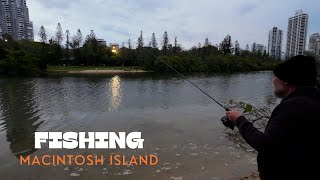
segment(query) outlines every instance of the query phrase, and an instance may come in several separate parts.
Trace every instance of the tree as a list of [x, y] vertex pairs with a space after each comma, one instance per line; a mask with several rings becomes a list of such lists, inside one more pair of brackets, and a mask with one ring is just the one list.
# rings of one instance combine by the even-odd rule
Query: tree
[[268, 58], [267, 53], [266, 49], [265, 51], [264, 49], [263, 58], [265, 60]]
[[257, 52], [257, 47], [255, 41], [252, 46], [252, 52], [255, 53]]
[[54, 41], [55, 37], [52, 36], [49, 40], [50, 41], [48, 41], [50, 45], [56, 44], [55, 43], [55, 39]]
[[173, 47], [174, 51], [175, 54], [181, 51], [180, 46], [178, 43], [177, 38], [176, 36], [175, 38], [174, 49]]
[[131, 41], [130, 37], [127, 43], [128, 45], [128, 49], [132, 49]]
[[69, 59], [69, 51], [70, 37], [69, 39], [70, 34], [69, 30], [66, 30], [66, 57], [68, 61]]
[[[8, 52], [4, 47], [0, 46], [0, 60], [3, 59], [5, 59], [7, 54], [8, 54]], [[1, 38], [0, 40], [1, 42]]]
[[201, 50], [202, 46], [200, 42], [198, 44], [198, 56], [202, 55], [201, 54]]
[[198, 45], [198, 49], [201, 49], [202, 47], [201, 43], [199, 41]]
[[208, 39], [209, 38], [206, 38], [204, 43], [204, 47], [208, 47], [210, 44], [210, 43]]
[[173, 45], [172, 44], [168, 44], [168, 54], [173, 51]]
[[56, 43], [60, 46], [63, 40], [63, 31], [60, 23], [58, 23], [56, 30], [55, 39]]
[[66, 30], [66, 34], [65, 32], [66, 36], [66, 48], [69, 49], [70, 41], [70, 34], [69, 30]]
[[231, 54], [233, 52], [231, 40], [231, 36], [229, 35], [228, 34], [220, 44], [220, 51], [221, 51], [225, 54]]
[[168, 34], [166, 30], [163, 36], [162, 46], [162, 50], [164, 54], [167, 54], [169, 42]]
[[79, 46], [79, 42], [77, 36], [78, 35], [73, 35], [75, 36], [72, 36], [70, 44], [71, 48], [76, 49], [78, 49], [80, 45]]
[[41, 25], [40, 31], [39, 29], [39, 34], [38, 34], [40, 38], [40, 40], [43, 44], [47, 43], [47, 37], [46, 30], [43, 25], [42, 27]]
[[264, 56], [263, 55], [265, 47], [264, 46], [260, 47], [259, 45], [259, 49], [257, 46], [257, 51], [258, 57]]
[[96, 35], [92, 29], [90, 33], [86, 38], [86, 41], [97, 41]]
[[40, 61], [40, 70], [45, 70], [47, 67], [47, 60], [46, 55], [47, 53], [45, 51], [45, 46], [47, 42], [47, 36], [46, 31], [44, 27], [45, 26], [41, 26], [39, 33], [40, 40], [42, 43], [41, 57], [42, 57]]
[[81, 31], [82, 30], [78, 29], [76, 37], [77, 39], [78, 44], [78, 48], [80, 48], [82, 44], [83, 40], [83, 36]]
[[150, 47], [155, 48], [159, 48], [156, 46], [158, 46], [156, 38], [155, 33], [153, 33], [151, 39], [151, 43], [150, 41], [151, 45]]
[[[2, 35], [2, 39], [6, 40], [8, 42], [12, 42], [13, 40], [12, 36], [10, 35], [12, 34], [5, 33], [3, 34]], [[0, 37], [0, 39], [1, 39], [1, 38]]]
[[140, 31], [140, 35], [138, 39], [137, 44], [138, 48], [140, 48], [144, 47], [144, 44], [143, 33], [144, 32]]
[[82, 33], [80, 29], [79, 28], [76, 34], [72, 36], [71, 41], [69, 45], [70, 45], [70, 47], [74, 49], [74, 55], [77, 60], [82, 64], [85, 62], [82, 62], [80, 47], [81, 47], [83, 39], [83, 37]]
[[[70, 31], [66, 30], [60, 35], [62, 29], [60, 23], [57, 25], [57, 31], [47, 44], [48, 39], [45, 28], [41, 26], [39, 33], [41, 43], [25, 41], [15, 41], [9, 39], [10, 35], [4, 35], [5, 39], [0, 40], [0, 71], [12, 68], [17, 69], [22, 68], [26, 70], [30, 67], [24, 68], [25, 63], [27, 64], [30, 58], [34, 57], [39, 60], [32, 61], [32, 67], [36, 67], [44, 70], [47, 64], [52, 65], [59, 65], [63, 64], [76, 65], [99, 66], [103, 65], [110, 66], [139, 66], [149, 70], [161, 71], [169, 70], [155, 57], [159, 57], [178, 70], [182, 72], [229, 72], [240, 71], [263, 70], [270, 70], [278, 63], [270, 57], [267, 57], [265, 49], [261, 50], [261, 55], [259, 58], [258, 53], [254, 54], [249, 51], [249, 44], [246, 48], [248, 51], [241, 50], [238, 41], [231, 43], [231, 36], [226, 36], [220, 44], [216, 46], [211, 46], [208, 38], [188, 50], [182, 49], [177, 36], [169, 42], [169, 37], [166, 30], [158, 43], [154, 32], [149, 43], [150, 50], [154, 56], [142, 50], [144, 48], [143, 35], [142, 30], [139, 34], [138, 41], [138, 48], [136, 48], [136, 40], [131, 42], [131, 39], [121, 45], [120, 53], [112, 53], [112, 49], [98, 42], [96, 35], [92, 29], [88, 35], [83, 37], [80, 29], [74, 34], [70, 35]], [[67, 61], [65, 59], [69, 60], [70, 56], [75, 57], [75, 61]], [[230, 55], [234, 50], [235, 56]], [[43, 45], [43, 51], [41, 51], [41, 45]], [[257, 50], [262, 48], [256, 47]], [[219, 47], [220, 51], [216, 48]]]
[[136, 62], [136, 57], [137, 53], [136, 55], [135, 50], [131, 49], [133, 48], [132, 45], [131, 39], [129, 38], [127, 42], [127, 45], [128, 49], [125, 49], [124, 47], [123, 56], [122, 54], [123, 62], [125, 61], [126, 65], [132, 66], [137, 65]]
[[99, 45], [95, 34], [93, 30], [91, 30], [90, 34], [86, 37], [84, 45], [84, 52], [87, 66], [88, 65], [93, 65], [97, 66], [98, 62], [98, 53]]
[[174, 46], [176, 49], [178, 46], [177, 37], [175, 37], [175, 41]]
[[89, 35], [88, 34], [85, 40], [85, 43], [98, 43], [96, 36], [96, 35], [92, 29]]
[[238, 41], [235, 41], [235, 48], [234, 49], [235, 55], [239, 55], [240, 53], [240, 45]]
[[250, 49], [248, 43], [246, 46], [246, 51], [249, 51]]

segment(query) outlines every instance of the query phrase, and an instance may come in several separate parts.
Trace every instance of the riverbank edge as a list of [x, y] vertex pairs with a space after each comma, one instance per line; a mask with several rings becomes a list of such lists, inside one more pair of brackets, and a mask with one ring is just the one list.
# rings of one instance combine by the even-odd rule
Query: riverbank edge
[[53, 72], [57, 72], [69, 74], [109, 74], [122, 73], [120, 74], [125, 73], [149, 73], [154, 71], [137, 70], [73, 70], [71, 71], [51, 71], [51, 73]]
[[146, 73], [155, 72], [153, 71], [143, 70], [142, 68], [138, 67], [84, 67], [76, 66], [72, 67], [54, 66], [49, 66], [47, 70], [47, 73], [50, 74], [56, 74], [54, 73], [63, 74], [116, 74], [137, 73]]

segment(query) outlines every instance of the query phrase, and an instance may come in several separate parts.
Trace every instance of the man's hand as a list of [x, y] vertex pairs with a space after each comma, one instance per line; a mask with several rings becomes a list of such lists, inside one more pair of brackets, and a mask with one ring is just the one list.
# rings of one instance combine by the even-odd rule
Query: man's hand
[[227, 111], [226, 114], [234, 124], [235, 124], [237, 120], [241, 115], [242, 117], [242, 113], [238, 111]]

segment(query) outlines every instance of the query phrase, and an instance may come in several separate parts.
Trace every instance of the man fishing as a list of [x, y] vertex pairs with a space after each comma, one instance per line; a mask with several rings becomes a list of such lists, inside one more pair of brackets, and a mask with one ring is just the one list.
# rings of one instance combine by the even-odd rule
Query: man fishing
[[258, 151], [258, 168], [261, 180], [290, 179], [320, 179], [319, 159], [320, 135], [319, 127], [320, 117], [320, 93], [316, 85], [316, 78], [317, 74], [316, 65], [314, 58], [300, 55], [294, 57], [289, 60], [282, 63], [277, 66], [274, 71], [273, 86], [275, 95], [283, 100], [273, 111], [264, 133], [255, 128], [252, 123], [243, 116], [241, 112], [235, 111], [227, 111], [227, 115], [232, 122], [238, 127], [241, 134], [248, 144]]

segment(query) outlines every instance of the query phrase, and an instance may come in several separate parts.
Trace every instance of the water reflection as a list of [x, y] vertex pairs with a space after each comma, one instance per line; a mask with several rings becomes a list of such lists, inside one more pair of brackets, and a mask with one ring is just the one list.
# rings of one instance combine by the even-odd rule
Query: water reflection
[[[100, 120], [111, 119], [103, 123], [113, 123], [119, 115], [124, 122], [132, 122], [132, 119], [140, 120], [147, 119], [151, 121], [158, 112], [169, 113], [166, 118], [159, 117], [157, 121], [169, 122], [178, 120], [199, 119], [217, 119], [225, 113], [212, 101], [188, 83], [179, 78], [171, 78], [177, 75], [154, 75], [141, 77], [141, 75], [127, 77], [122, 75], [109, 77], [92, 77], [80, 78], [70, 77], [35, 79], [0, 79], [0, 143], [4, 150], [0, 152], [0, 159], [4, 162], [4, 158], [12, 155], [29, 154], [33, 152], [34, 140], [34, 132], [38, 130], [45, 131], [84, 131], [91, 127], [93, 131], [98, 127], [109, 127], [109, 124], [99, 125]], [[258, 72], [257, 73], [207, 76], [189, 76], [191, 80], [220, 101], [233, 99], [237, 101], [243, 101], [259, 105], [272, 107], [278, 101], [273, 95], [271, 84], [272, 73]], [[198, 122], [186, 125], [197, 127]], [[155, 131], [154, 137], [161, 138]], [[119, 113], [107, 113], [114, 110]], [[207, 133], [206, 128], [200, 130]], [[194, 134], [196, 138], [201, 136]], [[166, 139], [160, 142], [165, 143]], [[179, 128], [184, 129], [184, 125]], [[166, 129], [170, 131], [175, 129]]]
[[3, 127], [2, 131], [6, 131], [7, 140], [10, 144], [10, 149], [13, 154], [18, 158], [22, 155], [27, 155], [31, 154], [35, 152], [34, 145], [34, 133], [43, 122], [39, 122], [39, 116], [38, 114], [39, 110], [34, 99], [33, 90], [33, 82], [27, 82], [19, 80], [8, 80], [8, 82], [3, 84], [0, 88], [0, 99], [2, 110], [2, 118], [1, 126]]
[[121, 86], [121, 80], [119, 76], [115, 76], [111, 78], [109, 85], [109, 90], [110, 100], [108, 110], [111, 111], [117, 111], [120, 106], [122, 97]]

